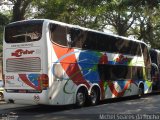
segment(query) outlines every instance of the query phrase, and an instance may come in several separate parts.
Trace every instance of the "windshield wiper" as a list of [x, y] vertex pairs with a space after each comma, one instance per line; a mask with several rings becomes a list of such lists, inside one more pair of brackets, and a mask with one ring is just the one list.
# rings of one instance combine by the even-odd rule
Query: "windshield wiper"
[[31, 33], [21, 34], [20, 34], [12, 36], [12, 37], [16, 37], [25, 36], [30, 37], [32, 40], [40, 38], [40, 33], [34, 32]]

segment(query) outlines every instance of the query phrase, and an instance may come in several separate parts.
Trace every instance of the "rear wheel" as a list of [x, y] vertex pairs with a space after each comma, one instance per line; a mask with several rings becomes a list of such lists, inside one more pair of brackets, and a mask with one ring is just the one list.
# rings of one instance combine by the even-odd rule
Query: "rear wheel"
[[138, 93], [138, 97], [142, 97], [144, 94], [144, 87], [142, 83], [139, 87]]
[[92, 105], [94, 105], [98, 104], [100, 98], [100, 94], [98, 89], [94, 88], [91, 90], [90, 99], [91, 106]]
[[86, 104], [87, 98], [87, 93], [85, 89], [81, 88], [77, 91], [76, 98], [76, 107], [82, 107]]
[[3, 100], [4, 96], [3, 93], [0, 93], [0, 100]]

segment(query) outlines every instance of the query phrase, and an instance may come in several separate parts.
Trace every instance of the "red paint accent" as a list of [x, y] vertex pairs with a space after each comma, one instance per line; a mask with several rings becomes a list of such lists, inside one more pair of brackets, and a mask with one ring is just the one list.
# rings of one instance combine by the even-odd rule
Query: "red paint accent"
[[31, 87], [35, 89], [36, 90], [41, 90], [40, 81], [38, 78], [38, 87], [37, 87], [32, 84], [33, 83], [29, 81], [26, 74], [19, 74], [20, 79], [26, 84]]
[[105, 91], [104, 87], [105, 87], [103, 82], [104, 81], [100, 80], [99, 85], [100, 85], [101, 93], [101, 98], [102, 100], [105, 99]]
[[[76, 57], [75, 54], [71, 54], [73, 55], [68, 56], [60, 61], [60, 63], [65, 71], [66, 71], [67, 74], [70, 78], [76, 85], [83, 84], [84, 84], [89, 88], [90, 86], [86, 80], [84, 78], [77, 63]], [[53, 47], [56, 54], [59, 60], [62, 56], [63, 56], [69, 53], [74, 52], [74, 49], [69, 48], [65, 48], [57, 46], [58, 45], [53, 44]]]
[[99, 64], [107, 64], [108, 62], [108, 58], [106, 54], [103, 54], [100, 59], [99, 62]]
[[124, 57], [121, 53], [116, 59], [115, 61], [121, 64], [125, 63], [123, 62], [128, 62], [130, 60], [126, 57]]
[[120, 92], [117, 91], [113, 83], [114, 82], [109, 81], [108, 83], [111, 91], [112, 93], [113, 94], [117, 97], [123, 96], [125, 92], [128, 88], [131, 83], [133, 83], [133, 81], [132, 80], [128, 80], [123, 90]]
[[36, 51], [32, 50], [27, 50], [17, 49], [15, 52], [11, 53], [11, 56], [19, 57], [23, 55], [32, 54], [34, 54], [32, 53]]

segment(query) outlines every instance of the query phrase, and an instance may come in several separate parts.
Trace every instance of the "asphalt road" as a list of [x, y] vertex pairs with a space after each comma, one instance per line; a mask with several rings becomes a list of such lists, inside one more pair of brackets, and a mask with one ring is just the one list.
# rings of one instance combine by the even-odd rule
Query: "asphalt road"
[[1, 100], [0, 105], [0, 120], [17, 120], [15, 119], [22, 120], [62, 120], [60, 119], [67, 120], [83, 120], [91, 120], [95, 119], [104, 120], [112, 120], [116, 119], [121, 120], [140, 120], [144, 119], [148, 120], [154, 120], [152, 119], [159, 120], [160, 118], [160, 97], [159, 93], [155, 95], [148, 95], [140, 99], [132, 97], [120, 99], [108, 100], [101, 102], [99, 105], [95, 106], [91, 106], [80, 108], [74, 108], [72, 105], [68, 106], [45, 106], [41, 105], [35, 106], [25, 105], [9, 104], [3, 103]]

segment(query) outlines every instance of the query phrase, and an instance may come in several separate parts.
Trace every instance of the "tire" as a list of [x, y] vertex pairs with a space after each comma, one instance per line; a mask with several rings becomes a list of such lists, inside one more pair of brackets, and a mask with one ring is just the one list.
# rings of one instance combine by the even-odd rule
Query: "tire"
[[76, 107], [81, 107], [85, 106], [85, 105], [87, 101], [87, 93], [85, 89], [80, 88], [77, 92], [76, 97]]
[[3, 93], [0, 93], [0, 100], [3, 100], [4, 96]]
[[139, 99], [140, 98], [144, 96], [144, 86], [141, 84], [139, 87], [138, 94]]
[[100, 98], [100, 94], [98, 90], [98, 89], [93, 88], [91, 91], [90, 98], [90, 103], [91, 105], [95, 105], [99, 103]]

